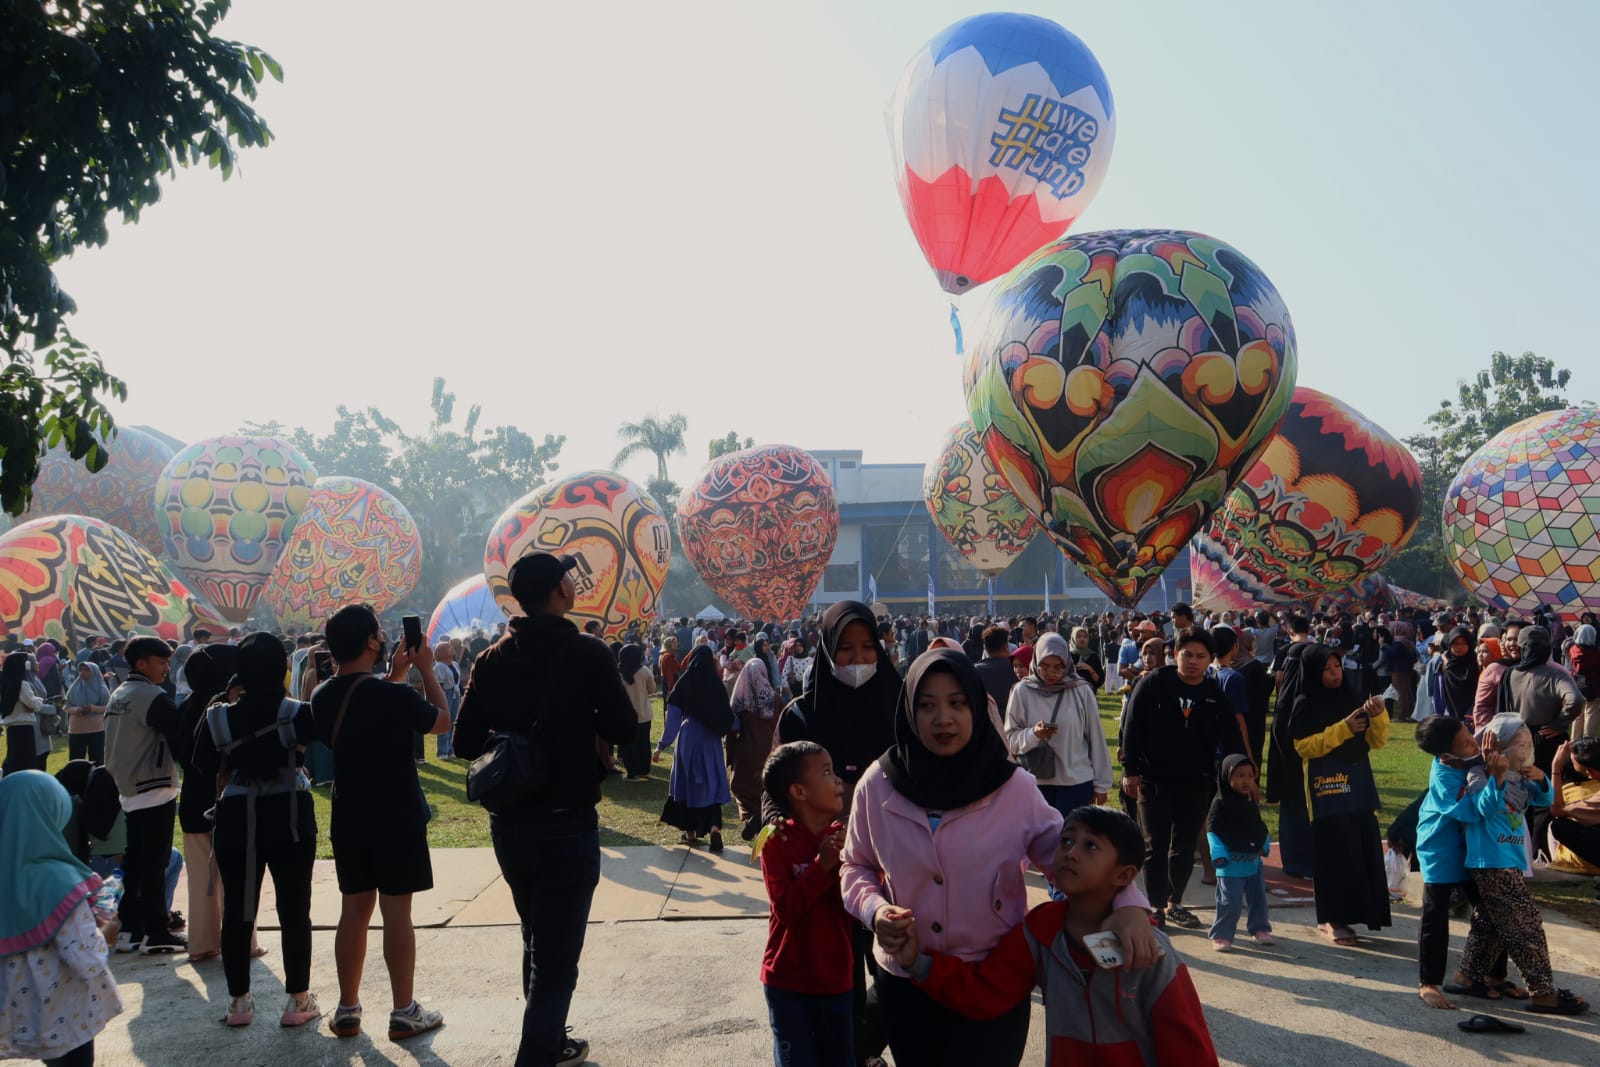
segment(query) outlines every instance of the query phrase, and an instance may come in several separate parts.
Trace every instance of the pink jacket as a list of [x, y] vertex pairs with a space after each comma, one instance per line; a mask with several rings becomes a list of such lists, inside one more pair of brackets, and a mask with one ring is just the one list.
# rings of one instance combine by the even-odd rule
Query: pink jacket
[[[859, 780], [852, 805], [841, 871], [844, 907], [869, 927], [880, 906], [891, 903], [914, 911], [922, 951], [950, 953], [968, 961], [981, 960], [1025, 917], [1028, 907], [1022, 864], [1027, 859], [1047, 875], [1053, 868], [1063, 817], [1042, 798], [1034, 778], [1020, 768], [994, 793], [966, 807], [944, 813], [936, 833], [929, 828], [927, 812], [896, 791], [880, 767], [874, 766]], [[1118, 895], [1116, 906], [1149, 904], [1136, 888]], [[874, 944], [877, 963], [899, 977], [907, 974]]]
[[1496, 713], [1498, 691], [1500, 679], [1508, 668], [1503, 662], [1496, 661], [1485, 665], [1480, 674], [1475, 696], [1474, 715], [1474, 729], [1480, 729], [1487, 725]]

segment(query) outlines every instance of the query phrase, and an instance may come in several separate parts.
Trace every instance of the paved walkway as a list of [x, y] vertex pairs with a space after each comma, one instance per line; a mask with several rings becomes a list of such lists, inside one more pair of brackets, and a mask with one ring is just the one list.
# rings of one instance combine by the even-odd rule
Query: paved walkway
[[[369, 940], [364, 999], [374, 1033], [342, 1042], [321, 1029], [286, 1032], [275, 1026], [283, 1001], [281, 961], [273, 932], [262, 933], [273, 953], [254, 967], [259, 1020], [247, 1030], [230, 1031], [218, 1024], [228, 998], [219, 962], [191, 966], [159, 958], [115, 958], [127, 1008], [96, 1043], [103, 1064], [145, 1063], [310, 1064], [510, 1064], [520, 1022], [517, 919], [489, 849], [435, 850], [436, 889], [416, 900], [419, 994], [447, 1017], [446, 1027], [404, 1046], [386, 1040], [387, 985], [378, 931]], [[757, 1065], [771, 1062], [765, 1007], [757, 975], [766, 929], [766, 905], [758, 873], [739, 850], [716, 857], [679, 848], [607, 849], [571, 1018], [577, 1032], [593, 1042], [592, 1062], [601, 1065]], [[1455, 1027], [1467, 1013], [1428, 1010], [1415, 999], [1416, 905], [1396, 906], [1396, 925], [1363, 949], [1339, 949], [1317, 937], [1309, 907], [1273, 900], [1279, 946], [1215, 954], [1199, 934], [1180, 932], [1173, 936], [1192, 973], [1223, 1062], [1244, 1067], [1336, 1064], [1340, 1067], [1476, 1067], [1493, 1064], [1600, 1065], [1600, 1016], [1551, 1020], [1508, 1007], [1497, 1013], [1529, 1028], [1520, 1036], [1470, 1036]], [[1600, 933], [1555, 915], [1545, 922], [1560, 982], [1600, 1004]], [[318, 863], [313, 915], [317, 926], [312, 985], [328, 1008], [337, 1000], [331, 933], [339, 907], [330, 864]], [[1042, 1009], [1036, 1007], [1026, 1064], [1044, 1063]], [[264, 893], [263, 923], [272, 917], [271, 893]], [[1458, 949], [1466, 927], [1458, 922], [1452, 932]]]

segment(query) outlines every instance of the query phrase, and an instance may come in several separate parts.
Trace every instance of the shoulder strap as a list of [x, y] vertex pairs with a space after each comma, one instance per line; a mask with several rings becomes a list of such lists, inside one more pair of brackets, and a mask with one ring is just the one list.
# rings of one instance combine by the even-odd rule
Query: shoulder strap
[[1062, 689], [1057, 695], [1053, 705], [1051, 716], [1048, 724], [1053, 727], [1055, 726], [1059, 712], [1066, 690]]
[[329, 744], [330, 749], [335, 749], [345, 715], [354, 692], [363, 684], [374, 676], [370, 674], [363, 674], [347, 690], [335, 718]]

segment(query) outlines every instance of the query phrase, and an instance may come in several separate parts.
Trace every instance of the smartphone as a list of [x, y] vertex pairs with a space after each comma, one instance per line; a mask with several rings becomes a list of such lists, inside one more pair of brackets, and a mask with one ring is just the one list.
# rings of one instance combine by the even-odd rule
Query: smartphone
[[412, 615], [402, 616], [402, 622], [405, 645], [408, 651], [414, 652], [420, 648], [423, 638], [420, 616]]
[[318, 681], [325, 681], [333, 676], [333, 663], [331, 652], [327, 650], [319, 650], [314, 653], [315, 670]]
[[1112, 969], [1122, 966], [1124, 960], [1118, 935], [1108, 930], [1085, 935], [1082, 940], [1084, 945], [1101, 969]]

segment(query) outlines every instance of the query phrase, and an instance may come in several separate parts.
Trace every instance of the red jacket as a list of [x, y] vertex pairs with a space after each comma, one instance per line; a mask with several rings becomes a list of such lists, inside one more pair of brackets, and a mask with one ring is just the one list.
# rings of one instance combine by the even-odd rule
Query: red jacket
[[[790, 819], [785, 824], [782, 837], [771, 835], [761, 850], [760, 861], [770, 904], [769, 932], [760, 977], [764, 984], [791, 992], [822, 995], [837, 995], [851, 991], [853, 984], [852, 921], [845, 911], [841, 896], [839, 867], [825, 871], [816, 861], [821, 837]], [[826, 832], [837, 830], [841, 825], [835, 822]]]
[[1099, 969], [1087, 955], [1072, 946], [1064, 929], [1067, 905], [1065, 901], [1047, 903], [1032, 910], [982, 961], [969, 962], [941, 953], [921, 957], [912, 974], [922, 988], [943, 1005], [977, 1019], [997, 1018], [1025, 999], [1036, 985], [1043, 991], [1047, 1025], [1046, 1064], [1059, 1067], [1158, 1067], [1181, 1064], [1185, 1067], [1216, 1067], [1218, 1061], [1196, 992], [1185, 967], [1163, 934], [1155, 934], [1166, 954], [1151, 968], [1128, 973]]

